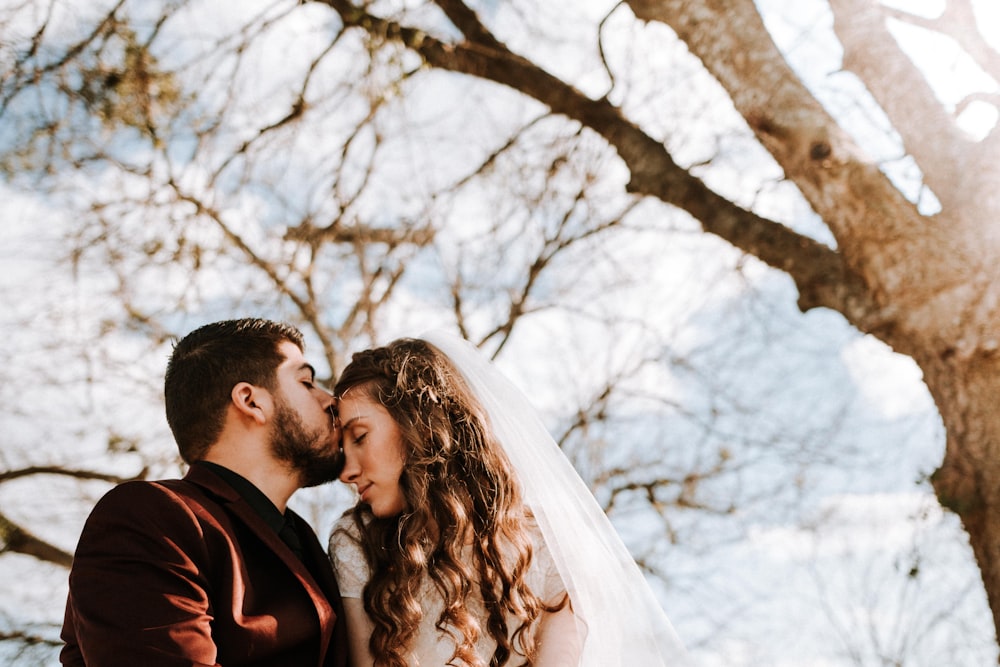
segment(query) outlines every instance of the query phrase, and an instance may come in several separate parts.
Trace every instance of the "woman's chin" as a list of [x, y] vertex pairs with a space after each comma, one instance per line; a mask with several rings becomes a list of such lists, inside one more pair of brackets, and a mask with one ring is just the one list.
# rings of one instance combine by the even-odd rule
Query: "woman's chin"
[[386, 519], [395, 517], [403, 513], [406, 507], [391, 506], [389, 507], [383, 505], [367, 503], [372, 514], [376, 517], [382, 519]]

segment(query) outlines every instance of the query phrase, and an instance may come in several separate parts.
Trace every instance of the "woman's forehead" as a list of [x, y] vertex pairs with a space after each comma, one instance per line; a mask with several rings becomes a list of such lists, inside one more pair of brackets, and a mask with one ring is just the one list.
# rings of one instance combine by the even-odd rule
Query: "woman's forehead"
[[347, 425], [349, 422], [367, 417], [382, 417], [390, 415], [385, 407], [364, 392], [348, 390], [338, 400], [337, 411], [342, 424]]

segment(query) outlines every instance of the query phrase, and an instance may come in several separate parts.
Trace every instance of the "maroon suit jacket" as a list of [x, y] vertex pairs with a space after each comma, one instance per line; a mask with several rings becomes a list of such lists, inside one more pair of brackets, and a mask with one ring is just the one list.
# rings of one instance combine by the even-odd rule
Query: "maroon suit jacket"
[[59, 658], [64, 665], [82, 666], [133, 665], [147, 667], [251, 666], [256, 667], [344, 667], [347, 663], [347, 642], [339, 590], [324, 549], [304, 521], [295, 517], [308, 568], [236, 491], [208, 468], [195, 464], [182, 480], [124, 483], [102, 497], [85, 524], [70, 573], [68, 598], [62, 637], [66, 643]]

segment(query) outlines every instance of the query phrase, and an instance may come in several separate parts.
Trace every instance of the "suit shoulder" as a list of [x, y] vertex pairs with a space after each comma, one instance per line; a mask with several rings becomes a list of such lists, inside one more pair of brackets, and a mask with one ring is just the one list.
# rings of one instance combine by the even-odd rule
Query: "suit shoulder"
[[[85, 522], [76, 550], [74, 571], [79, 572], [100, 562], [110, 554], [149, 561], [175, 559], [176, 552], [182, 550], [189, 554], [205, 555], [206, 523], [196, 506], [160, 482], [142, 481], [131, 481], [115, 486], [98, 501]], [[162, 536], [170, 534], [170, 540], [164, 540]]]
[[216, 504], [197, 486], [183, 480], [167, 480], [153, 481], [137, 480], [122, 483], [109, 490], [98, 502], [91, 512], [89, 522], [132, 523], [139, 525], [176, 520], [186, 523], [199, 523], [197, 516], [203, 514], [207, 508], [210, 514], [216, 514], [210, 508]]
[[107, 505], [122, 505], [126, 506], [139, 502], [153, 502], [174, 501], [181, 497], [190, 496], [196, 490], [195, 486], [180, 480], [160, 480], [156, 481], [142, 480], [132, 480], [118, 484], [105, 493], [98, 503], [98, 506]]

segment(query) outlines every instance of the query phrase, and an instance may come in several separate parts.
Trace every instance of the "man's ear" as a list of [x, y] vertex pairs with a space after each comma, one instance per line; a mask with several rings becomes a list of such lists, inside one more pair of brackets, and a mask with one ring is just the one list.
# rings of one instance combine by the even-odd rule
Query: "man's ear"
[[271, 397], [269, 392], [262, 388], [246, 382], [240, 382], [233, 387], [231, 394], [231, 399], [234, 407], [243, 415], [262, 425], [266, 424], [271, 408]]

